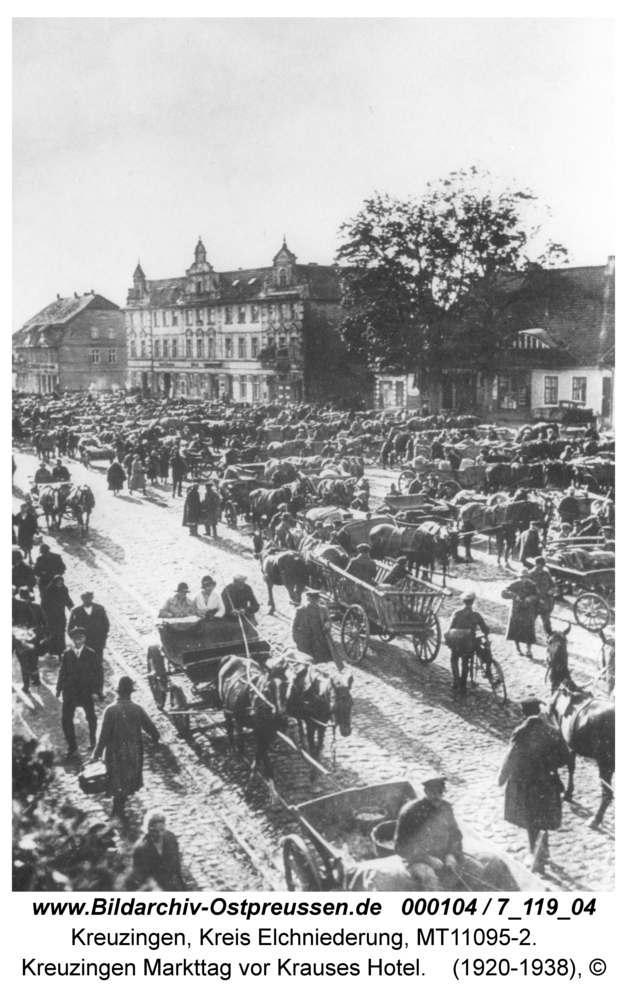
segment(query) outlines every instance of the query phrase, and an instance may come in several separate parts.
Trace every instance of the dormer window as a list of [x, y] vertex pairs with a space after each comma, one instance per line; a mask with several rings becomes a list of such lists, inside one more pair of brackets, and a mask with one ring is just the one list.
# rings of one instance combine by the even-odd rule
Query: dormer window
[[203, 290], [202, 286], [202, 282], [197, 282], [196, 285], [196, 293], [197, 295], [201, 295]]
[[279, 287], [287, 287], [287, 276], [285, 268], [280, 268], [278, 276], [278, 283]]

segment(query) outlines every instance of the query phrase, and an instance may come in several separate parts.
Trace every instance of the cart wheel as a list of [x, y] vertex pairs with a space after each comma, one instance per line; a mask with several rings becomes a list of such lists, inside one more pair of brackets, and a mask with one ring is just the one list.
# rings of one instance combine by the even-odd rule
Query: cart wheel
[[155, 673], [150, 673], [148, 676], [148, 683], [157, 707], [161, 710], [164, 708], [167, 694], [167, 685], [159, 675]]
[[598, 594], [590, 592], [580, 595], [574, 603], [574, 613], [577, 623], [591, 632], [600, 632], [609, 624], [611, 617], [611, 610], [606, 600]]
[[370, 637], [370, 626], [365, 612], [361, 606], [355, 604], [348, 607], [343, 617], [341, 627], [341, 641], [346, 660], [352, 665], [358, 665], [364, 658], [366, 654]]
[[302, 838], [296, 835], [288, 835], [283, 842], [283, 857], [286, 881], [288, 891], [314, 892], [322, 890], [322, 882], [319, 870], [309, 848]]
[[507, 705], [507, 694], [504, 673], [500, 665], [497, 660], [492, 659], [490, 663], [486, 665], [486, 674], [496, 699], [503, 705]]
[[236, 505], [232, 501], [228, 501], [225, 505], [224, 510], [224, 514], [227, 525], [232, 528], [237, 528], [237, 510]]
[[419, 634], [412, 635], [412, 640], [417, 657], [424, 663], [430, 663], [434, 661], [440, 649], [441, 643], [441, 629], [439, 619], [434, 615], [430, 615], [427, 619], [424, 626], [423, 631]]
[[[184, 712], [187, 708], [187, 700], [183, 691], [178, 685], [173, 685], [170, 690], [170, 710], [175, 713], [180, 712]], [[186, 714], [174, 714], [170, 717], [178, 735], [185, 739], [189, 737], [191, 729], [190, 715]]]
[[398, 480], [398, 486], [399, 490], [403, 491], [407, 490], [409, 486], [413, 481], [415, 477], [415, 473], [410, 470], [405, 470], [400, 473]]

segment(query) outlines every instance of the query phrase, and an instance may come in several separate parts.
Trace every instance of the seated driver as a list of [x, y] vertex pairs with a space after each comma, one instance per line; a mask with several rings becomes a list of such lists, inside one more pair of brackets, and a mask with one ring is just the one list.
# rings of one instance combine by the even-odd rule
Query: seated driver
[[[159, 612], [159, 618], [172, 619], [188, 618], [197, 615], [195, 603], [189, 597], [189, 588], [187, 584], [183, 582], [178, 585], [175, 595], [169, 598]], [[177, 628], [182, 629], [186, 627], [182, 624]], [[172, 625], [173, 629], [178, 627], [176, 625]]]

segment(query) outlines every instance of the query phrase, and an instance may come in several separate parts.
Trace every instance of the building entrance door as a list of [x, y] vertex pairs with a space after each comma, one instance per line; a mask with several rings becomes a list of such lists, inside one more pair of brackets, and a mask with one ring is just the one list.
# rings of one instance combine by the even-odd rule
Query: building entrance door
[[603, 418], [611, 423], [613, 404], [613, 394], [612, 377], [603, 377], [602, 384], [602, 406], [601, 413]]

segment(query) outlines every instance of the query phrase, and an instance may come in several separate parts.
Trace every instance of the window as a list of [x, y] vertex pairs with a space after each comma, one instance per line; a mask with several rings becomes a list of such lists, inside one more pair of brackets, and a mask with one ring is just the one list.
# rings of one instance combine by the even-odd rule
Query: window
[[140, 347], [140, 354], [141, 358], [145, 358], [146, 356], [146, 345], [145, 341], [142, 341]]
[[576, 402], [580, 402], [585, 405], [587, 393], [587, 377], [573, 377], [572, 384], [572, 400]]
[[557, 405], [558, 401], [558, 394], [559, 380], [558, 376], [545, 376], [544, 385], [544, 405]]
[[246, 376], [241, 376], [239, 381], [239, 385], [240, 399], [247, 399], [247, 380]]
[[100, 331], [99, 330], [98, 326], [92, 326], [90, 329], [91, 339], [98, 339]]
[[258, 337], [251, 337], [251, 358], [257, 358], [258, 352]]
[[154, 341], [154, 345], [153, 350], [155, 359], [160, 357], [160, 343], [159, 339], [155, 339]]
[[188, 358], [192, 358], [193, 356], [193, 343], [191, 339], [187, 339], [186, 342], [186, 357]]
[[116, 332], [114, 327], [108, 327], [107, 334], [108, 339], [111, 340], [115, 340], [116, 338]]
[[203, 342], [202, 338], [197, 338], [196, 343], [196, 354], [197, 358], [203, 358]]
[[238, 307], [238, 321], [241, 325], [246, 323], [246, 307]]
[[233, 355], [232, 350], [232, 339], [228, 336], [225, 340], [225, 358], [232, 358]]
[[297, 304], [292, 302], [291, 307], [291, 315], [292, 319], [296, 319], [298, 316], [298, 311]]
[[298, 337], [291, 337], [290, 342], [290, 357], [294, 360], [299, 360], [299, 354]]
[[163, 344], [163, 358], [168, 358], [169, 356], [169, 341], [168, 339], [164, 339]]
[[259, 401], [259, 381], [260, 381], [258, 376], [253, 376], [252, 385], [252, 395], [253, 401]]
[[100, 363], [100, 349], [94, 347], [91, 351], [91, 363]]
[[209, 325], [214, 323], [214, 311], [213, 307], [209, 307], [207, 311], [208, 321]]
[[174, 338], [172, 339], [171, 356], [172, 358], [176, 358], [178, 355], [178, 345], [177, 340], [178, 339]]
[[246, 343], [244, 337], [240, 337], [238, 340], [238, 358], [242, 359], [246, 358]]
[[272, 350], [274, 348], [275, 344], [275, 338], [271, 336], [268, 336], [267, 341], [267, 343], [268, 349]]
[[201, 295], [203, 290], [202, 283], [203, 282], [197, 282], [196, 285], [196, 294]]
[[278, 280], [279, 287], [285, 287], [287, 284], [287, 278], [285, 269], [280, 269], [279, 274], [279, 282]]
[[209, 337], [207, 341], [207, 358], [212, 360], [215, 356], [215, 346], [213, 337]]
[[154, 311], [153, 316], [153, 324], [156, 328], [159, 324], [158, 319], [158, 313]]
[[232, 312], [232, 308], [230, 307], [225, 307], [225, 323], [230, 325], [233, 321]]
[[178, 326], [178, 313], [174, 311], [172, 311], [171, 316], [171, 325], [174, 326]]
[[117, 352], [115, 348], [111, 348], [108, 352], [108, 359], [109, 363], [115, 363], [117, 360]]
[[196, 321], [197, 325], [202, 325], [204, 321], [204, 310], [202, 309], [196, 309]]
[[162, 311], [162, 325], [165, 326], [167, 325], [167, 315], [166, 311]]
[[186, 313], [186, 323], [187, 325], [191, 325], [193, 321], [192, 316], [192, 310], [187, 308]]
[[133, 341], [131, 341], [130, 350], [130, 355], [132, 359], [136, 358], [137, 356], [136, 343], [133, 339]]
[[257, 322], [259, 319], [259, 307], [256, 305], [251, 305], [251, 322]]

